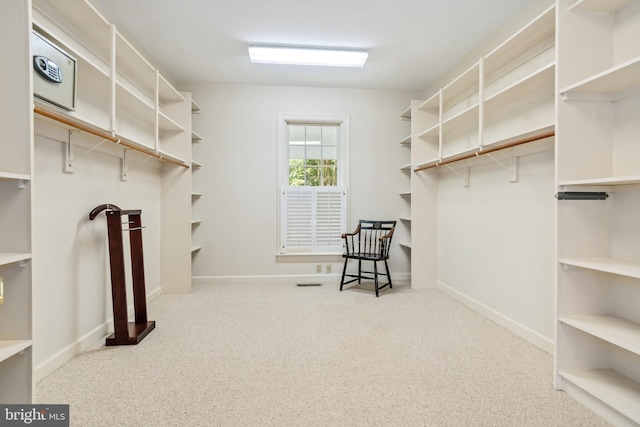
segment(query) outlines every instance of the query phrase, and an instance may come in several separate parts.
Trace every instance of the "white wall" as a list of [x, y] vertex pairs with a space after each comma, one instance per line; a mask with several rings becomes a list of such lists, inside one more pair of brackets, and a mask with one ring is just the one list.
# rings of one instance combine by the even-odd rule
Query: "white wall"
[[[113, 203], [124, 209], [142, 209], [142, 223], [147, 227], [143, 233], [146, 287], [147, 293], [152, 296], [159, 293], [160, 194], [161, 180], [159, 165], [151, 161], [129, 172], [127, 182], [121, 182], [119, 158], [95, 151], [74, 161], [74, 174], [63, 174], [63, 144], [53, 139], [66, 139], [66, 130], [36, 122], [35, 150], [33, 244], [33, 263], [34, 361], [36, 380], [40, 379], [90, 345], [103, 338], [112, 327], [111, 289], [105, 215], [101, 214], [93, 221], [89, 221], [89, 211], [102, 203]], [[79, 148], [74, 150], [74, 156], [81, 154], [84, 150]], [[84, 136], [74, 133], [74, 141]], [[133, 303], [130, 295], [127, 302]]]
[[519, 158], [519, 183], [509, 183], [509, 173], [496, 163], [487, 163], [470, 168], [470, 186], [465, 188], [460, 177], [452, 173], [440, 173], [438, 209], [439, 226], [438, 254], [439, 286], [466, 303], [547, 350], [551, 349], [554, 333], [555, 257], [555, 209], [554, 154], [551, 149]]
[[[204, 194], [194, 205], [194, 217], [203, 219], [204, 223], [195, 228], [194, 241], [204, 247], [194, 256], [193, 277], [226, 280], [242, 278], [251, 280], [256, 276], [262, 279], [314, 275], [316, 261], [294, 262], [276, 259], [278, 218], [277, 127], [277, 113], [308, 113], [349, 115], [351, 128], [350, 228], [354, 228], [359, 218], [383, 218], [394, 219], [407, 214], [406, 202], [397, 194], [409, 188], [407, 176], [398, 169], [409, 161], [408, 152], [398, 144], [410, 132], [408, 122], [400, 120], [400, 113], [408, 107], [411, 99], [420, 95], [414, 92], [210, 84], [194, 84], [182, 89], [192, 91], [194, 100], [203, 108], [203, 114], [194, 116], [194, 129], [205, 140], [193, 147], [194, 158], [205, 166], [194, 174], [193, 190]], [[410, 270], [407, 252], [398, 246], [397, 242], [408, 239], [406, 227], [399, 224], [391, 254], [390, 268], [393, 273], [407, 277]], [[323, 274], [316, 279], [337, 282], [335, 275], [341, 271], [341, 259], [334, 257], [322, 265], [332, 264], [332, 275]]]
[[[554, 157], [552, 141], [541, 143], [539, 153], [520, 157], [520, 178], [518, 183], [509, 183], [508, 174], [503, 168], [491, 162], [470, 167], [471, 182], [468, 188], [463, 187], [462, 178], [450, 172], [440, 173], [438, 185], [438, 287], [451, 295], [549, 352], [553, 351], [554, 330], [555, 244], [555, 210]], [[550, 0], [537, 0], [529, 3], [489, 39], [481, 44], [423, 93], [424, 100], [517, 31], [552, 4]]]

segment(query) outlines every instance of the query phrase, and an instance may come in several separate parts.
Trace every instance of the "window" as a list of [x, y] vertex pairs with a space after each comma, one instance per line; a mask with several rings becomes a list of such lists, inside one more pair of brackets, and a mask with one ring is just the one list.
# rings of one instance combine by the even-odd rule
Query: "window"
[[337, 186], [339, 125], [307, 124], [288, 124], [288, 162], [289, 186]]
[[279, 254], [289, 254], [340, 253], [342, 249], [341, 234], [347, 229], [347, 191], [349, 131], [348, 117], [324, 116], [300, 116], [280, 115], [279, 139], [280, 213]]

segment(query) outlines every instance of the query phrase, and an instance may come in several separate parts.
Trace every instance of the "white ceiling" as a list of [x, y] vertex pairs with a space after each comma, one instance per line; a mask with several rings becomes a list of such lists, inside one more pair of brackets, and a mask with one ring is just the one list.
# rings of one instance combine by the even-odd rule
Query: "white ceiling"
[[[237, 0], [233, 1], [211, 0], [91, 0], [109, 19], [134, 39], [140, 47], [156, 60], [156, 65], [177, 82], [211, 82], [303, 86], [423, 90], [435, 79], [450, 68], [475, 46], [485, 39], [529, 0]], [[247, 50], [249, 44], [272, 44], [359, 48], [368, 49], [369, 58], [364, 68], [308, 67], [250, 63]]]

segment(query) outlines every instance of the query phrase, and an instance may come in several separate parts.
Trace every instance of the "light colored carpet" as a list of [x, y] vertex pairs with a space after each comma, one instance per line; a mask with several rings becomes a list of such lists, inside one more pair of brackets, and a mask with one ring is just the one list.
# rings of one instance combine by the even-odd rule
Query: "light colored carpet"
[[437, 290], [414, 290], [401, 286], [382, 293], [380, 298], [356, 288], [339, 292], [337, 284], [314, 287], [267, 284], [238, 284], [230, 285], [194, 285], [192, 295], [164, 295], [149, 304], [149, 319], [157, 321], [157, 328], [137, 346], [105, 347], [101, 343], [76, 358], [37, 384], [38, 403], [70, 403], [71, 426], [513, 426], [600, 426], [609, 424], [565, 394], [552, 388], [552, 357]]

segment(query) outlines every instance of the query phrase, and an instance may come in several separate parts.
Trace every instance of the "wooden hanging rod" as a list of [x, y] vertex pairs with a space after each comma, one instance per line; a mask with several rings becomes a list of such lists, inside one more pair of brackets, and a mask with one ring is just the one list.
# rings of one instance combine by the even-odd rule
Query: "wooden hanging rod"
[[464, 155], [454, 157], [443, 161], [417, 167], [413, 170], [416, 172], [442, 166], [459, 161], [464, 160], [497, 151], [513, 147], [535, 141], [555, 136], [555, 131], [551, 131], [545, 133], [517, 140], [501, 146], [482, 149], [475, 152]]
[[151, 157], [176, 165], [189, 169], [189, 165], [183, 162], [158, 153], [150, 149], [144, 148], [124, 140], [114, 137], [111, 135], [94, 129], [71, 120], [67, 118], [51, 112], [40, 107], [34, 106], [34, 111], [35, 113], [64, 124], [82, 131], [91, 134], [100, 138], [105, 139], [129, 149], [140, 152]]

